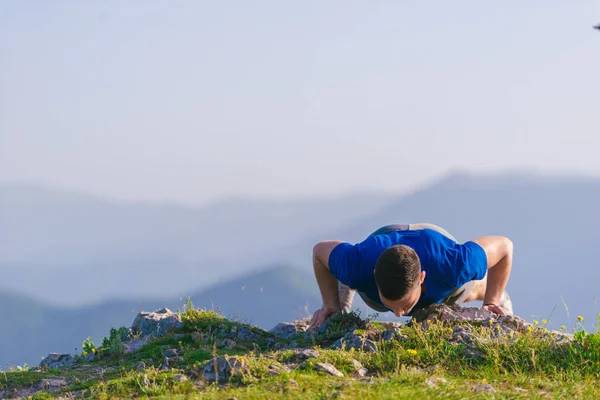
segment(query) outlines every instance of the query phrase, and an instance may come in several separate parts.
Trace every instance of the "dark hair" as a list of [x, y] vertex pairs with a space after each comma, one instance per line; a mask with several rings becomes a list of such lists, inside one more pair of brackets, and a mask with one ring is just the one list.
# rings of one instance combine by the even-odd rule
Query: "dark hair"
[[374, 274], [376, 283], [383, 297], [390, 300], [398, 300], [405, 296], [414, 287], [418, 284], [421, 268], [419, 257], [413, 249], [405, 245], [395, 245], [385, 250], [379, 257], [376, 263]]

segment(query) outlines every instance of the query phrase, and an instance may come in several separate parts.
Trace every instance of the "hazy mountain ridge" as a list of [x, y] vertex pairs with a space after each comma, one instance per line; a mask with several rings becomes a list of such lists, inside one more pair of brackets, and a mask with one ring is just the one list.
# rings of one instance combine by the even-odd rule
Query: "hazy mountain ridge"
[[[161, 290], [174, 294], [206, 287], [220, 278], [263, 267], [279, 260], [272, 260], [269, 253], [308, 235], [339, 226], [340, 222], [366, 215], [392, 199], [382, 194], [347, 196], [313, 200], [250, 201], [232, 200], [199, 208], [185, 206], [126, 203], [122, 204], [89, 195], [22, 185], [0, 186], [0, 268], [5, 278], [0, 281], [0, 286], [15, 290], [59, 304], [75, 304], [95, 302], [106, 298], [128, 296], [133, 297], [146, 296]], [[161, 269], [186, 276], [187, 280], [173, 281], [169, 287], [158, 279]], [[51, 280], [58, 290], [46, 297], [45, 284]], [[93, 288], [80, 284], [92, 278], [95, 283]], [[310, 247], [306, 253], [310, 263]]]

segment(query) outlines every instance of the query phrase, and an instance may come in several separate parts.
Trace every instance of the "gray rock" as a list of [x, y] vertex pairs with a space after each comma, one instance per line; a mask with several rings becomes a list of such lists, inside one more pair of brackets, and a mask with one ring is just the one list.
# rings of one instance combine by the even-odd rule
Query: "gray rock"
[[335, 342], [333, 344], [334, 347], [342, 349], [348, 349], [353, 348], [358, 350], [362, 350], [368, 352], [377, 352], [378, 350], [376, 343], [369, 339], [365, 339], [353, 333], [350, 333], [339, 339]]
[[496, 391], [494, 387], [490, 384], [486, 382], [479, 382], [472, 387], [472, 391], [477, 392], [488, 392], [495, 393]]
[[211, 382], [217, 381], [221, 382], [226, 381], [236, 374], [244, 371], [248, 368], [242, 359], [234, 356], [229, 357], [219, 356], [209, 361], [203, 370], [203, 378]]
[[354, 359], [351, 359], [351, 361], [355, 369], [355, 375], [359, 377], [364, 377], [367, 375], [368, 371], [360, 362]]
[[184, 382], [188, 380], [187, 376], [186, 376], [182, 374], [177, 374], [173, 377], [176, 381], [180, 382]]
[[307, 325], [299, 321], [294, 322], [283, 322], [278, 324], [269, 331], [271, 333], [281, 338], [287, 339], [300, 334], [306, 332]]
[[334, 376], [342, 377], [344, 376], [336, 367], [329, 363], [316, 363], [314, 367], [315, 370], [322, 371]]
[[145, 363], [142, 361], [141, 361], [136, 364], [135, 369], [139, 371], [144, 371], [146, 367]]
[[396, 339], [403, 340], [409, 339], [408, 338], [408, 336], [401, 333], [401, 329], [397, 327], [392, 328], [388, 329], [382, 333], [382, 340], [384, 341], [388, 341]]
[[51, 353], [40, 362], [39, 367], [58, 368], [67, 367], [73, 365], [75, 361], [74, 357], [69, 354]]
[[440, 385], [448, 385], [449, 383], [446, 379], [439, 377], [434, 377], [426, 379], [426, 383], [430, 388], [434, 388]]
[[471, 327], [467, 326], [459, 326], [454, 326], [452, 336], [452, 341], [459, 343], [462, 343], [468, 345], [472, 344], [473, 340], [472, 337], [472, 331]]
[[162, 370], [167, 370], [169, 368], [170, 360], [168, 357], [164, 357], [163, 363], [159, 369]]
[[272, 376], [275, 375], [279, 375], [284, 372], [290, 372], [290, 369], [286, 366], [283, 365], [279, 363], [276, 363], [268, 366], [268, 374]]
[[300, 360], [304, 360], [312, 358], [318, 358], [319, 354], [320, 353], [316, 350], [312, 349], [303, 349], [297, 353], [297, 355]]
[[237, 331], [237, 336], [236, 336], [239, 340], [246, 341], [257, 341], [261, 339], [261, 336], [251, 331], [248, 327], [244, 326], [241, 326]]
[[144, 338], [151, 338], [163, 336], [171, 332], [175, 329], [183, 327], [183, 323], [180, 314], [172, 312], [167, 307], [153, 312], [140, 312], [136, 317], [132, 325], [131, 330], [134, 335], [138, 335]]
[[171, 358], [172, 357], [177, 357], [179, 356], [179, 352], [177, 349], [169, 348], [162, 352], [162, 355], [165, 357]]
[[95, 360], [96, 358], [96, 354], [92, 353], [85, 355], [82, 360], [85, 362], [89, 362]]
[[42, 379], [39, 383], [40, 388], [45, 390], [49, 390], [61, 388], [66, 386], [69, 384], [63, 379]]
[[225, 339], [223, 340], [218, 342], [218, 346], [220, 347], [224, 347], [230, 349], [232, 349], [236, 347], [236, 343], [234, 340], [230, 339]]
[[124, 347], [124, 353], [127, 354], [137, 351], [141, 348], [146, 344], [148, 343], [147, 338], [140, 338], [142, 339], [137, 339], [126, 342], [123, 343]]

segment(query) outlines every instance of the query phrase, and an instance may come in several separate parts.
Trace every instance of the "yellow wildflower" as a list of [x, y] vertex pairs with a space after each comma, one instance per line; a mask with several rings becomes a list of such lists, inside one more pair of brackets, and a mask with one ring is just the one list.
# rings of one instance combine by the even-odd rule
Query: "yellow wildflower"
[[543, 325], [547, 324], [547, 320], [545, 319], [543, 319], [542, 322], [542, 324], [545, 324]]
[[581, 317], [583, 316], [579, 316], [577, 317], [579, 321], [581, 321], [585, 318]]
[[566, 328], [565, 325], [561, 325], [560, 329], [563, 330]]
[[530, 332], [532, 331], [532, 327], [528, 327], [527, 329], [529, 333]]
[[414, 356], [415, 355], [417, 355], [417, 351], [414, 349], [409, 349], [408, 348], [407, 353]]
[[540, 323], [536, 320], [532, 321], [534, 322], [534, 325], [538, 325]]
[[486, 377], [485, 379], [484, 377], [481, 382], [484, 383], [488, 382], [487, 381]]

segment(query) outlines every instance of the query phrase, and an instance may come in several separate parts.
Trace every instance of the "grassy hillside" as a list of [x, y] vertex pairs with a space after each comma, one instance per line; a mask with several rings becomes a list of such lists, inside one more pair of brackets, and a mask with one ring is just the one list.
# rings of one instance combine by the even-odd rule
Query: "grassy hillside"
[[[175, 296], [159, 296], [138, 301], [114, 301], [76, 309], [55, 308], [19, 295], [5, 293], [0, 295], [0, 309], [5, 310], [5, 323], [0, 323], [0, 365], [29, 363], [36, 364], [50, 352], [74, 352], [76, 347], [81, 347], [81, 341], [88, 336], [98, 342], [109, 328], [130, 324], [136, 314], [141, 311], [157, 309], [165, 306], [175, 310], [183, 306], [183, 300]], [[269, 329], [281, 321], [289, 321], [306, 315], [305, 307], [311, 310], [320, 305], [320, 296], [313, 277], [307, 272], [283, 266], [278, 266], [246, 274], [238, 278], [221, 282], [208, 289], [188, 294], [194, 303], [207, 309], [214, 309], [235, 320], [243, 320], [265, 329]]]
[[[429, 319], [393, 328], [349, 314], [333, 316], [324, 329], [310, 335], [300, 333], [295, 337], [284, 339], [254, 327], [230, 321], [211, 311], [190, 308], [183, 313], [183, 326], [165, 336], [154, 339], [137, 351], [125, 355], [119, 346], [95, 346], [95, 360], [85, 361], [80, 358], [70, 367], [48, 368], [0, 373], [0, 397], [23, 396], [39, 399], [67, 396], [102, 399], [117, 398], [169, 398], [220, 399], [306, 398], [310, 399], [451, 398], [598, 398], [600, 393], [596, 378], [600, 372], [600, 333], [585, 331], [579, 327], [574, 337], [549, 332], [545, 326], [548, 321], [512, 329], [500, 324], [501, 319], [486, 321], [445, 321], [441, 319]], [[358, 338], [370, 338], [377, 348], [336, 347], [335, 342], [349, 333]], [[219, 356], [233, 368], [214, 372], [212, 360]], [[231, 339], [244, 328], [254, 336], [253, 340]], [[165, 353], [175, 361], [164, 362]]]

